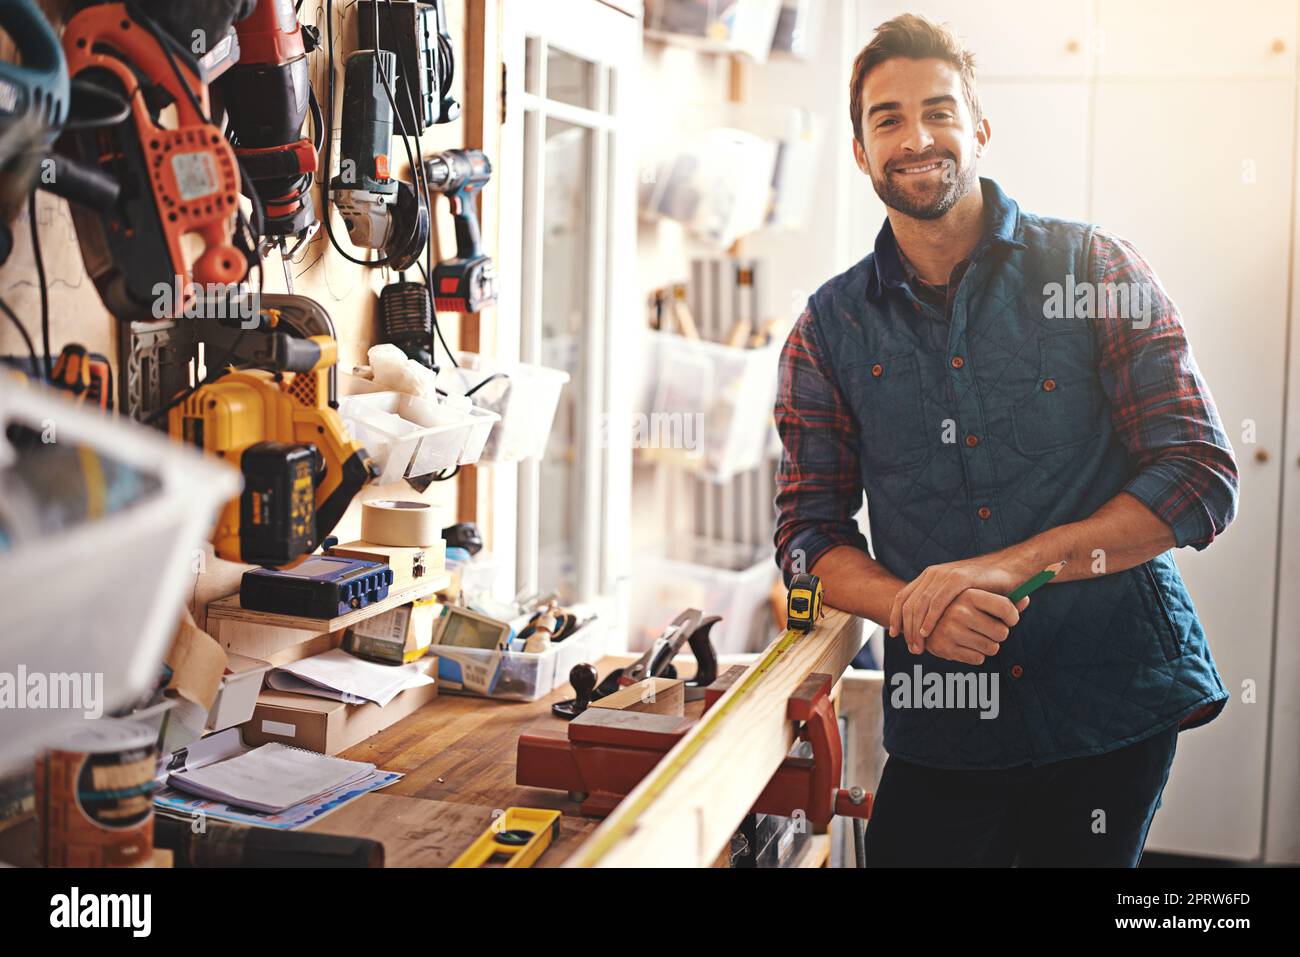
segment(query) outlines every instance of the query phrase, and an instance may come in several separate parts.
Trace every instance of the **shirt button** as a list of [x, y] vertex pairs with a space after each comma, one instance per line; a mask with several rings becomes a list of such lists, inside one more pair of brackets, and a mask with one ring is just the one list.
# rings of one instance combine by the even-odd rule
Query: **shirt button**
[[951, 360], [951, 366], [955, 369], [960, 369], [964, 367], [964, 359], [960, 356], [954, 356]]
[[1024, 670], [1022, 666], [1016, 663], [1010, 670], [1011, 677], [1015, 679], [1022, 677]]
[[968, 434], [965, 439], [965, 444], [970, 448], [976, 447], [979, 443], [979, 437], [973, 434]]
[[1044, 391], [1051, 392], [1055, 390], [1057, 386], [1055, 380], [1049, 378], [1044, 381], [1042, 387]]
[[874, 364], [871, 369], [871, 373], [873, 377], [878, 377], [882, 376], [883, 372], [883, 365], [879, 364]]
[[979, 508], [977, 513], [979, 518], [983, 520], [987, 520], [991, 518], [991, 508], [984, 506]]

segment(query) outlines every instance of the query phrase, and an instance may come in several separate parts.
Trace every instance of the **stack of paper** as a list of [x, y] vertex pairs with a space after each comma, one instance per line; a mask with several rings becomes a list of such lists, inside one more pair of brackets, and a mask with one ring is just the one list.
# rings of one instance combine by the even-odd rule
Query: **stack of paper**
[[270, 743], [234, 757], [198, 768], [176, 771], [168, 774], [168, 784], [190, 794], [266, 813], [277, 813], [368, 777], [376, 770], [373, 764], [345, 760], [274, 743]]
[[428, 661], [417, 661], [407, 665], [397, 666], [366, 661], [338, 648], [282, 666], [268, 674], [268, 685], [277, 690], [295, 692], [349, 702], [372, 701], [383, 707], [402, 691], [435, 683], [435, 678], [426, 673], [432, 664]]

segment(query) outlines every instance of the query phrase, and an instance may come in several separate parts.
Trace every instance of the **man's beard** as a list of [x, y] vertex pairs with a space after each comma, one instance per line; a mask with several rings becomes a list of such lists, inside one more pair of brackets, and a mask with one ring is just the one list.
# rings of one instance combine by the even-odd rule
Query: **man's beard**
[[[938, 160], [944, 164], [937, 186], [929, 195], [914, 196], [901, 184], [900, 179], [909, 174], [894, 174], [887, 170], [884, 177], [879, 177], [873, 172], [870, 179], [878, 196], [887, 207], [917, 219], [934, 220], [942, 217], [973, 188], [977, 179], [977, 171], [973, 164], [964, 168], [957, 168], [954, 158], [935, 155], [929, 161]], [[927, 161], [926, 156], [907, 160], [906, 165], [913, 166]]]

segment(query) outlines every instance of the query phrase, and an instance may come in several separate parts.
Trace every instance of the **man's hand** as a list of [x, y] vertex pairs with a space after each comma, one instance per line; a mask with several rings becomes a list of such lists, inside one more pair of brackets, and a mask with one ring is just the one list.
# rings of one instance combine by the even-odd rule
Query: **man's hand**
[[1014, 606], [1005, 596], [978, 589], [967, 589], [949, 604], [928, 639], [907, 638], [910, 650], [917, 654], [926, 651], [937, 657], [977, 665], [983, 664], [986, 658], [997, 654], [1011, 627], [1019, 621], [1019, 613], [1028, 606], [1030, 600], [1027, 596]]
[[961, 593], [969, 589], [978, 589], [998, 595], [1007, 595], [1026, 577], [999, 564], [994, 564], [985, 559], [972, 559], [930, 566], [897, 593], [892, 604], [889, 620], [889, 635], [903, 634], [909, 643], [915, 653], [919, 652], [949, 606]]

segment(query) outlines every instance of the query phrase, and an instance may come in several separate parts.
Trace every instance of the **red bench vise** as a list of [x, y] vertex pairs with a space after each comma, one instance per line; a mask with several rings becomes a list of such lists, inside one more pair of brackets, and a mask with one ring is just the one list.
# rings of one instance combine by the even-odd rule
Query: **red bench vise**
[[[642, 780], [696, 723], [692, 718], [590, 707], [568, 725], [567, 735], [523, 734], [518, 740], [516, 781], [518, 785], [564, 790], [580, 802], [583, 815], [605, 817]], [[843, 754], [837, 719], [829, 696], [834, 681], [828, 674], [810, 674], [787, 700], [787, 718], [800, 724], [798, 738], [811, 744], [812, 757], [787, 756], [753, 806], [751, 812], [789, 817], [800, 814], [817, 826], [827, 826], [835, 815], [866, 819], [870, 814], [872, 796], [859, 788], [840, 788]], [[738, 665], [728, 670], [705, 690], [705, 710], [713, 706], [746, 671]]]

